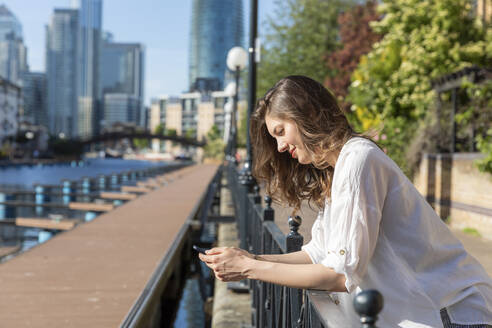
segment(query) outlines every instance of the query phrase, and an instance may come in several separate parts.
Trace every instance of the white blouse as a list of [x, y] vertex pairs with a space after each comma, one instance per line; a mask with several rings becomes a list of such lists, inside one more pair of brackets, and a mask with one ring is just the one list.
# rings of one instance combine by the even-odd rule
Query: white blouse
[[329, 327], [359, 327], [359, 319], [353, 308], [353, 296], [364, 289], [377, 289], [384, 296], [384, 306], [377, 322], [377, 327], [443, 327], [439, 311], [445, 307], [453, 324], [492, 324], [492, 281], [478, 261], [467, 253], [460, 242], [450, 231], [446, 225], [393, 161], [372, 142], [363, 138], [357, 137], [351, 139], [343, 146], [335, 167], [330, 201], [326, 201], [324, 210], [320, 212], [312, 228], [312, 240], [302, 248], [310, 257], [313, 263], [320, 263], [345, 276], [348, 293], [329, 293], [335, 304], [323, 317], [328, 318]]

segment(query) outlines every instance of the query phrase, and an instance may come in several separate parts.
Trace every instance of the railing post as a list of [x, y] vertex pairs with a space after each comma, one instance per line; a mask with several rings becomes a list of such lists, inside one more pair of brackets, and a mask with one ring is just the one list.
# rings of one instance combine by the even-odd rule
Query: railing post
[[[293, 288], [285, 288], [286, 294], [286, 300], [284, 303], [284, 313], [287, 325], [287, 327], [296, 327], [300, 324], [299, 320], [301, 315], [302, 297], [302, 290]], [[289, 222], [290, 231], [286, 237], [286, 249], [288, 253], [300, 251], [303, 244], [303, 236], [298, 233], [298, 229], [302, 222], [302, 219], [298, 216], [293, 217], [289, 216], [288, 224]]]
[[377, 320], [377, 316], [383, 307], [383, 297], [378, 291], [374, 290], [364, 290], [356, 295], [354, 299], [354, 307], [355, 311], [359, 314], [361, 323], [363, 328], [376, 328], [375, 324]]
[[[269, 311], [271, 307], [271, 301], [268, 297], [267, 288], [267, 284], [258, 280], [259, 293], [257, 302], [256, 307], [256, 327], [265, 327], [267, 324], [267, 311]], [[265, 229], [263, 223], [270, 221], [274, 221], [274, 210], [271, 206], [272, 202], [272, 198], [267, 195], [264, 199], [266, 206], [263, 210], [262, 224], [260, 230], [260, 241], [261, 243], [259, 253], [265, 254], [266, 250], [266, 242]]]
[[[263, 212], [263, 221], [273, 221], [274, 219], [274, 211], [272, 207], [271, 208], [272, 201], [271, 197], [267, 195], [267, 196], [264, 197], [264, 200], [266, 204], [266, 206]], [[262, 246], [262, 250], [260, 251], [264, 252], [265, 251], [264, 246], [263, 244]]]
[[303, 244], [303, 236], [298, 233], [299, 226], [301, 225], [302, 221], [301, 217], [297, 216], [293, 217], [289, 215], [288, 223], [290, 228], [290, 232], [288, 234], [286, 238], [286, 245], [287, 251], [288, 253], [298, 251], [300, 251]]

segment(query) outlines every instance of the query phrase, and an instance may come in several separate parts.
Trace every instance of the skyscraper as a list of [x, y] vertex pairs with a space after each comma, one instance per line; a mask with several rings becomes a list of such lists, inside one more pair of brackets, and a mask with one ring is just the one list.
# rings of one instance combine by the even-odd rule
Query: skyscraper
[[243, 26], [243, 0], [193, 0], [192, 5], [192, 15], [190, 39], [189, 60], [189, 82], [191, 91], [202, 89], [212, 89], [204, 91], [220, 90], [224, 88], [224, 78], [226, 71], [226, 60], [228, 51], [235, 46], [243, 46], [244, 35]]
[[99, 133], [99, 122], [101, 118], [100, 107], [102, 96], [99, 81], [100, 57], [102, 42], [101, 36], [102, 22], [102, 0], [80, 0], [73, 3], [78, 7], [79, 17], [79, 31], [78, 44], [79, 58], [77, 75], [78, 99], [78, 114], [77, 123], [79, 136], [91, 136]]
[[21, 74], [28, 70], [27, 63], [27, 49], [23, 43], [22, 30], [22, 26], [19, 21], [11, 11], [4, 5], [0, 5], [0, 76], [5, 79], [16, 84], [21, 85]]
[[[136, 43], [116, 43], [111, 41], [111, 39], [107, 39], [103, 43], [101, 55], [101, 87], [104, 100], [112, 98], [106, 98], [106, 95], [117, 94], [125, 94], [138, 101], [138, 108], [135, 113], [136, 114], [132, 122], [143, 127], [144, 113], [144, 93], [144, 86], [143, 82], [144, 74], [144, 49], [143, 45]], [[109, 109], [104, 101], [104, 114], [106, 115]], [[105, 115], [104, 120], [107, 126], [108, 120]]]
[[23, 95], [24, 119], [33, 124], [48, 127], [47, 106], [47, 82], [45, 73], [37, 72], [24, 72], [22, 75], [23, 86], [22, 91]]
[[48, 86], [48, 122], [49, 132], [58, 136], [61, 132], [66, 136], [77, 136], [76, 124], [78, 99], [77, 88], [77, 72], [78, 36], [79, 26], [78, 22], [79, 16], [78, 10], [70, 9], [55, 9], [49, 25], [46, 29], [46, 66]]

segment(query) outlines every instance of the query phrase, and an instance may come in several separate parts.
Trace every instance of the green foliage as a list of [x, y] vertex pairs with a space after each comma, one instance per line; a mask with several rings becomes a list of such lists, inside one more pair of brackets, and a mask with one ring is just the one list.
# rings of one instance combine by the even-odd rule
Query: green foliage
[[323, 58], [338, 47], [338, 24], [337, 19], [340, 12], [348, 8], [354, 1], [340, 0], [323, 1], [315, 0], [287, 0], [285, 1], [276, 1], [276, 10], [274, 15], [267, 18], [265, 25], [266, 32], [264, 45], [261, 50], [262, 57], [258, 69], [258, 94], [262, 95], [280, 79], [289, 75], [306, 75], [320, 82], [324, 81], [326, 77], [335, 74], [326, 65]]
[[167, 136], [177, 136], [177, 132], [176, 129], [166, 129], [164, 134]]
[[142, 149], [150, 147], [150, 141], [148, 139], [142, 138], [135, 138], [133, 139], [133, 143], [138, 149]]
[[196, 138], [196, 129], [191, 128], [187, 130], [186, 131], [184, 136], [187, 138], [192, 139]]
[[[425, 119], [428, 111], [434, 107], [435, 94], [431, 86], [431, 81], [436, 78], [474, 64], [482, 66], [492, 61], [492, 53], [485, 37], [491, 31], [482, 27], [477, 19], [470, 14], [472, 9], [471, 0], [384, 0], [378, 9], [384, 16], [383, 20], [370, 24], [376, 32], [384, 35], [382, 40], [374, 45], [372, 51], [362, 58], [357, 69], [352, 76], [352, 81], [349, 93], [349, 101], [355, 105], [355, 124], [360, 127], [380, 129], [381, 133], [387, 135], [387, 140], [381, 143], [383, 147], [387, 147], [389, 155], [403, 168], [406, 173], [410, 173], [406, 158], [406, 150]], [[368, 120], [379, 125], [367, 124]]]
[[464, 227], [462, 231], [467, 234], [477, 237], [481, 237], [481, 235], [477, 229], [469, 227]]
[[154, 134], [157, 135], [164, 135], [165, 130], [163, 125], [161, 124], [159, 124], [155, 129]]
[[239, 109], [241, 112], [241, 116], [240, 114], [241, 119], [239, 123], [237, 139], [237, 147], [241, 148], [242, 147], [246, 147], [247, 126], [247, 107], [244, 107]]
[[477, 165], [480, 171], [485, 172], [492, 174], [492, 128], [488, 130], [486, 137], [479, 135], [476, 139], [477, 143], [477, 147], [480, 152], [484, 154], [484, 158], [477, 161]]
[[221, 136], [220, 131], [216, 125], [213, 125], [209, 132], [207, 134], [207, 143], [204, 149], [204, 157], [207, 158], [219, 159], [222, 160], [224, 156], [224, 148], [225, 146]]

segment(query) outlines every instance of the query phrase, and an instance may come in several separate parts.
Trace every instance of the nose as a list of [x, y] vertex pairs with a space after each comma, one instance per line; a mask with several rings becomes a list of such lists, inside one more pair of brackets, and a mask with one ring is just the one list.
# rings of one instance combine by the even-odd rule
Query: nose
[[286, 151], [288, 148], [288, 144], [282, 141], [283, 140], [278, 140], [277, 145], [278, 145], [277, 149], [278, 147], [278, 152], [281, 152], [279, 153]]

